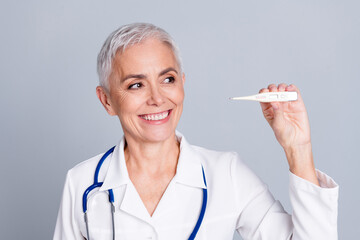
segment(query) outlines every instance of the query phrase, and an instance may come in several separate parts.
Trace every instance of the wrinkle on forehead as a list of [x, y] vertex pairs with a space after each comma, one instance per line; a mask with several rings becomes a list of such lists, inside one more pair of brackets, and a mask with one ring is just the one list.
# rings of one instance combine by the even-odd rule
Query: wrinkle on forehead
[[[136, 69], [142, 66], [147, 68], [144, 69], [149, 71], [148, 67], [152, 67], [155, 71], [160, 71], [166, 68], [171, 67], [177, 69], [177, 72], [181, 73], [180, 65], [176, 58], [175, 54], [172, 48], [167, 44], [157, 39], [150, 38], [146, 40], [128, 47], [125, 51], [120, 51], [114, 56], [112, 68], [114, 73], [114, 69], [117, 68], [118, 77], [121, 81], [122, 77], [122, 74], [144, 74], [143, 69]], [[171, 64], [164, 66], [157, 65], [156, 62], [158, 62], [160, 58], [168, 58], [171, 54]], [[155, 46], [160, 52], [154, 52], [153, 49], [154, 45], [151, 44], [151, 42], [156, 42]], [[137, 54], [141, 54], [135, 58], [132, 52], [128, 52], [134, 50]], [[145, 45], [147, 45], [147, 47], [140, 49], [142, 50], [132, 48], [140, 48]], [[164, 48], [159, 48], [156, 45], [164, 46]], [[124, 62], [123, 58], [127, 59], [127, 62]], [[128, 64], [129, 60], [133, 64]], [[162, 49], [167, 48], [166, 52]]]

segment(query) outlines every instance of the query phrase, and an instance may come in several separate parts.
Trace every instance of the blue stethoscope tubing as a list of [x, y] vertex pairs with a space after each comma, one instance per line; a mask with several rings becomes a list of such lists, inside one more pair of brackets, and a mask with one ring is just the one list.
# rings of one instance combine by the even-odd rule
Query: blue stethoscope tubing
[[[90, 239], [87, 214], [87, 198], [89, 193], [94, 189], [102, 186], [104, 182], [99, 182], [98, 180], [98, 176], [102, 165], [105, 160], [114, 150], [115, 146], [111, 148], [102, 156], [97, 165], [94, 176], [94, 180], [93, 184], [88, 187], [85, 191], [83, 195], [83, 204], [84, 220], [86, 225], [87, 239], [87, 240], [91, 240]], [[115, 240], [115, 233], [114, 214], [115, 210], [114, 203], [114, 197], [112, 189], [108, 189], [109, 195], [109, 201], [111, 204], [112, 221], [113, 235], [113, 240]]]
[[[85, 191], [83, 195], [82, 203], [83, 203], [84, 220], [86, 225], [87, 239], [88, 240], [90, 240], [87, 213], [87, 199], [90, 192], [96, 188], [100, 187], [104, 184], [103, 183], [98, 181], [98, 176], [102, 165], [105, 160], [114, 150], [115, 146], [111, 148], [102, 156], [97, 165], [94, 176], [94, 180], [93, 184], [88, 187]], [[207, 195], [207, 189], [205, 188], [203, 189], [203, 200], [201, 210], [198, 219], [194, 228], [188, 239], [189, 240], [194, 240], [203, 220], [206, 210], [208, 193]], [[114, 201], [114, 196], [113, 191], [114, 190], [110, 189], [108, 190], [109, 196], [109, 201], [111, 205], [112, 219], [113, 236], [113, 240], [115, 240], [115, 231], [114, 214], [115, 210]], [[202, 171], [204, 183], [207, 188], [207, 186], [206, 179], [204, 169], [202, 166]]]

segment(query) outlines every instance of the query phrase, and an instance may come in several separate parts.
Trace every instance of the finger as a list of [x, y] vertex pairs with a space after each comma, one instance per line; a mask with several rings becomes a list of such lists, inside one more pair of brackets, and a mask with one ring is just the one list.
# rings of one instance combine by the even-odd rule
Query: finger
[[[284, 118], [284, 114], [281, 106], [278, 102], [274, 102], [272, 103], [273, 115], [273, 121], [271, 123], [271, 127], [272, 127], [274, 131], [276, 131], [284, 127], [285, 123]], [[278, 107], [275, 107], [276, 106]]]
[[288, 91], [293, 91], [297, 92], [298, 96], [298, 99], [302, 99], [300, 92], [300, 90], [293, 84], [289, 84], [291, 85], [287, 86], [285, 90]]
[[278, 90], [277, 86], [274, 84], [270, 84], [268, 87], [269, 91], [272, 92], [277, 92]]
[[280, 92], [284, 92], [287, 86], [287, 84], [283, 83], [282, 83], [278, 85], [278, 91]]
[[[272, 84], [268, 85], [268, 88], [270, 92], [278, 92], [278, 89], [276, 85], [275, 84]], [[269, 105], [275, 110], [277, 110], [279, 107], [279, 103], [277, 102], [270, 102]]]
[[[260, 102], [260, 104], [262, 111], [264, 114], [265, 116], [265, 112], [270, 108], [271, 108], [271, 104], [269, 103], [264, 103]], [[263, 88], [259, 90], [259, 93], [264, 93], [269, 92], [269, 89], [267, 88]]]
[[[275, 126], [282, 122], [283, 120], [283, 105], [279, 102], [272, 102], [270, 103], [273, 110], [273, 120], [274, 120], [272, 124]], [[282, 83], [277, 86], [274, 84], [269, 85], [271, 93], [272, 92], [281, 92], [286, 90], [287, 84], [283, 83]]]
[[268, 92], [270, 91], [266, 88], [263, 88], [259, 90], [259, 93], [263, 93]]
[[261, 107], [262, 107], [262, 111], [263, 115], [267, 122], [271, 125], [273, 121], [274, 117], [274, 112], [273, 108], [272, 108], [270, 103], [260, 103]]
[[299, 93], [299, 90], [295, 85], [291, 84], [286, 87], [286, 91], [295, 91]]
[[271, 104], [272, 103], [260, 102], [260, 106], [261, 106], [263, 112], [268, 110], [268, 109], [272, 107]]
[[[279, 84], [279, 88], [274, 84], [270, 84], [268, 87], [271, 93], [272, 92], [277, 92], [286, 90], [285, 89], [285, 85], [287, 84]], [[278, 102], [270, 102], [271, 107], [273, 108], [275, 114], [275, 111], [279, 111], [282, 105]]]

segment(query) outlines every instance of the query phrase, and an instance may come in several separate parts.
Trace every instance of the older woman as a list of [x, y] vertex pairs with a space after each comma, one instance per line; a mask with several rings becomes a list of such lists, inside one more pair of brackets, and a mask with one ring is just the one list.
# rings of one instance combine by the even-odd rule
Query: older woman
[[273, 103], [261, 104], [264, 115], [272, 128], [278, 141], [284, 149], [290, 168], [290, 198], [293, 209], [292, 216], [286, 213], [279, 202], [274, 199], [264, 183], [241, 161], [236, 153], [228, 152], [218, 152], [191, 145], [185, 139], [176, 129], [183, 109], [185, 75], [182, 69], [177, 47], [171, 37], [163, 30], [153, 25], [144, 23], [137, 23], [123, 26], [111, 34], [104, 44], [98, 57], [98, 71], [100, 78], [100, 85], [96, 90], [97, 96], [108, 113], [119, 118], [124, 134], [121, 142], [105, 154], [101, 154], [79, 164], [68, 172], [54, 235], [54, 239], [218, 239], [231, 239], [236, 229], [244, 239], [313, 239], [337, 239], [337, 206], [338, 188], [335, 182], [325, 174], [315, 169], [312, 156], [309, 124], [306, 110], [299, 91], [294, 85], [281, 84], [277, 86], [272, 84], [259, 92], [297, 91], [299, 96], [297, 102]]

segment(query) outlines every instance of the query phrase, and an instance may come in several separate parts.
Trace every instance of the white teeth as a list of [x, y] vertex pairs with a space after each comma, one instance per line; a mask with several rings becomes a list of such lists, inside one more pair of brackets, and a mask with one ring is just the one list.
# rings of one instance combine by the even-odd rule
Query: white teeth
[[140, 117], [142, 118], [149, 121], [160, 120], [161, 120], [167, 117], [169, 113], [169, 111], [164, 112], [159, 114], [155, 114], [143, 115]]

